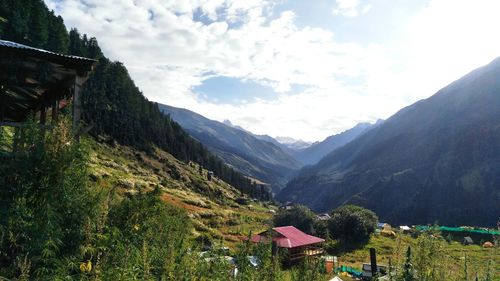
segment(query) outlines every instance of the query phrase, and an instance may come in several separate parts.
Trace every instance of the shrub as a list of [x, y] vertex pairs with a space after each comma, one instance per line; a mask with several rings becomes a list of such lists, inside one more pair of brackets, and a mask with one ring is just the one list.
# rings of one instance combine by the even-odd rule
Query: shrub
[[314, 222], [315, 214], [311, 210], [304, 206], [298, 205], [289, 209], [281, 210], [280, 209], [274, 217], [273, 222], [275, 226], [287, 226], [289, 225], [294, 226], [304, 232], [310, 234], [314, 234]]
[[332, 236], [336, 239], [349, 244], [353, 244], [364, 243], [368, 241], [371, 234], [375, 231], [378, 219], [375, 213], [371, 211], [358, 206], [350, 205], [345, 205], [334, 210], [331, 214], [331, 218], [329, 221], [329, 229]]

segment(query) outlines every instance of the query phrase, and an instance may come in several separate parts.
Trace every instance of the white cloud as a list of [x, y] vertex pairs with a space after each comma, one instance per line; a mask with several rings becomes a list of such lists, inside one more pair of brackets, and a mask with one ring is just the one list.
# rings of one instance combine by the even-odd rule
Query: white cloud
[[500, 10], [500, 1], [492, 0], [463, 0], [459, 1], [449, 0], [432, 0], [422, 12], [414, 20], [408, 28], [408, 33], [412, 34], [404, 48], [406, 52], [405, 56], [407, 61], [406, 76], [426, 85], [420, 88], [424, 95], [432, 94], [447, 84], [459, 78], [477, 67], [488, 63], [500, 54], [500, 38], [497, 34], [500, 21], [498, 14]]
[[371, 8], [371, 4], [367, 3], [361, 3], [364, 1], [356, 0], [336, 0], [336, 4], [333, 10], [332, 11], [334, 15], [340, 15], [338, 14], [348, 17], [356, 17], [359, 15], [366, 14]]
[[[136, 82], [150, 99], [176, 106], [187, 107], [213, 118], [233, 120], [260, 132], [272, 133], [276, 125], [283, 129], [276, 133], [296, 136], [306, 134], [305, 138], [312, 139], [328, 134], [330, 130], [320, 133], [301, 132], [284, 131], [287, 115], [300, 112], [314, 120], [313, 114], [319, 112], [314, 106], [314, 100], [323, 98], [342, 83], [336, 77], [358, 77], [363, 71], [363, 65], [358, 63], [365, 55], [363, 48], [355, 44], [342, 44], [335, 42], [333, 32], [322, 29], [309, 27], [299, 28], [294, 24], [295, 12], [287, 11], [273, 16], [270, 11], [274, 3], [262, 0], [234, 0], [180, 1], [134, 1], [88, 0], [84, 3], [77, 1], [49, 2], [50, 6], [63, 15], [69, 25], [78, 27], [81, 31], [97, 37], [106, 54], [112, 58], [124, 62]], [[223, 76], [252, 80], [270, 86], [278, 93], [284, 93], [290, 90], [292, 84], [300, 84], [312, 89], [321, 89], [321, 94], [309, 91], [296, 97], [283, 96], [271, 102], [258, 101], [248, 101], [245, 106], [207, 104], [192, 92], [192, 88], [211, 76]], [[197, 10], [209, 18], [210, 23], [193, 20]], [[291, 102], [309, 103], [308, 108], [300, 109]], [[262, 114], [264, 108], [272, 110], [276, 115]], [[243, 122], [253, 118], [259, 119], [259, 123]], [[302, 119], [304, 115], [296, 115], [291, 119]], [[314, 126], [319, 126], [323, 123], [318, 120]]]
[[[149, 99], [179, 107], [185, 107], [216, 120], [227, 119], [256, 133], [287, 136], [309, 140], [317, 140], [349, 128], [359, 122], [386, 118], [402, 107], [432, 94], [441, 87], [476, 67], [494, 58], [500, 49], [500, 37], [496, 36], [500, 20], [495, 13], [500, 9], [498, 0], [433, 0], [421, 11], [400, 28], [406, 31], [405, 36], [377, 44], [343, 43], [336, 41], [333, 30], [296, 26], [296, 14], [291, 10], [274, 15], [273, 0], [147, 0], [139, 1], [87, 0], [83, 2], [71, 0], [46, 0], [47, 4], [63, 16], [68, 26], [75, 26], [81, 31], [97, 38], [107, 56], [124, 62], [136, 83]], [[248, 100], [239, 104], [217, 104], [209, 102], [193, 92], [193, 88], [212, 76], [223, 76], [255, 81], [273, 88], [276, 92], [275, 98]], [[353, 16], [366, 13], [376, 1], [337, 0], [338, 15]], [[287, 92], [293, 84], [305, 85], [305, 91], [292, 95]]]

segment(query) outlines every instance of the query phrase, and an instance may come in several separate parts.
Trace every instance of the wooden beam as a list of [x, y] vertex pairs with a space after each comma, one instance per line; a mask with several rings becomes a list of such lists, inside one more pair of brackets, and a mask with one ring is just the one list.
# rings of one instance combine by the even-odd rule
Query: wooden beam
[[46, 106], [44, 105], [41, 106], [40, 115], [40, 124], [45, 125], [46, 121]]
[[74, 130], [77, 141], [79, 140], [79, 128], [81, 117], [81, 112], [82, 108], [81, 103], [81, 93], [83, 85], [84, 81], [85, 83], [86, 78], [82, 76], [75, 76], [73, 87], [72, 92], [73, 90], [73, 130]]

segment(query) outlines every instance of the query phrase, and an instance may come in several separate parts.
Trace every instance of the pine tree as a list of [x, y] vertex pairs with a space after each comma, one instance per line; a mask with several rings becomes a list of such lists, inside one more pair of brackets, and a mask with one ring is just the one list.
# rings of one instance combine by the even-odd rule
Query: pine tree
[[69, 44], [69, 36], [64, 25], [63, 19], [60, 15], [56, 17], [52, 10], [49, 17], [50, 18], [49, 22], [48, 29], [49, 34], [47, 42], [46, 49], [58, 53], [67, 53]]
[[29, 23], [29, 41], [31, 46], [39, 48], [45, 48], [47, 43], [48, 37], [48, 29], [49, 21], [47, 17], [47, 13], [43, 2], [33, 1]]
[[[86, 56], [90, 58], [97, 59], [99, 59], [104, 56], [103, 55], [101, 50], [95, 37], [91, 37], [89, 41], [88, 39], [86, 46], [87, 46], [87, 52]], [[86, 38], [87, 37], [84, 37], [84, 43]]]
[[80, 34], [76, 28], [72, 28], [69, 33], [69, 43], [68, 50], [69, 54], [76, 56], [86, 57], [85, 48], [84, 44], [81, 44], [85, 42], [80, 39]]

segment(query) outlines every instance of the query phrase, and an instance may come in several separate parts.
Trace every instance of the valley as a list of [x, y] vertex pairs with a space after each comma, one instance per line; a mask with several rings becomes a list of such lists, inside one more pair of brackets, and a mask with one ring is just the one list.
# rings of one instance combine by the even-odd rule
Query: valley
[[[56, 280], [289, 281], [389, 280], [394, 281], [500, 281], [500, 57], [481, 67], [480, 59], [452, 58], [457, 65], [463, 59], [470, 72], [432, 94], [416, 92], [449, 78], [429, 79], [420, 67], [409, 80], [402, 64], [384, 64], [385, 48], [372, 43], [365, 46], [341, 42], [356, 32], [332, 33], [323, 26], [309, 26], [310, 16], [299, 14], [295, 3], [264, 1], [136, 1], [0, 0], [0, 281]], [[310, 15], [326, 10], [340, 28], [359, 18], [390, 9], [378, 3], [336, 1], [334, 9], [315, 3]], [[437, 77], [440, 62], [424, 66]]]

